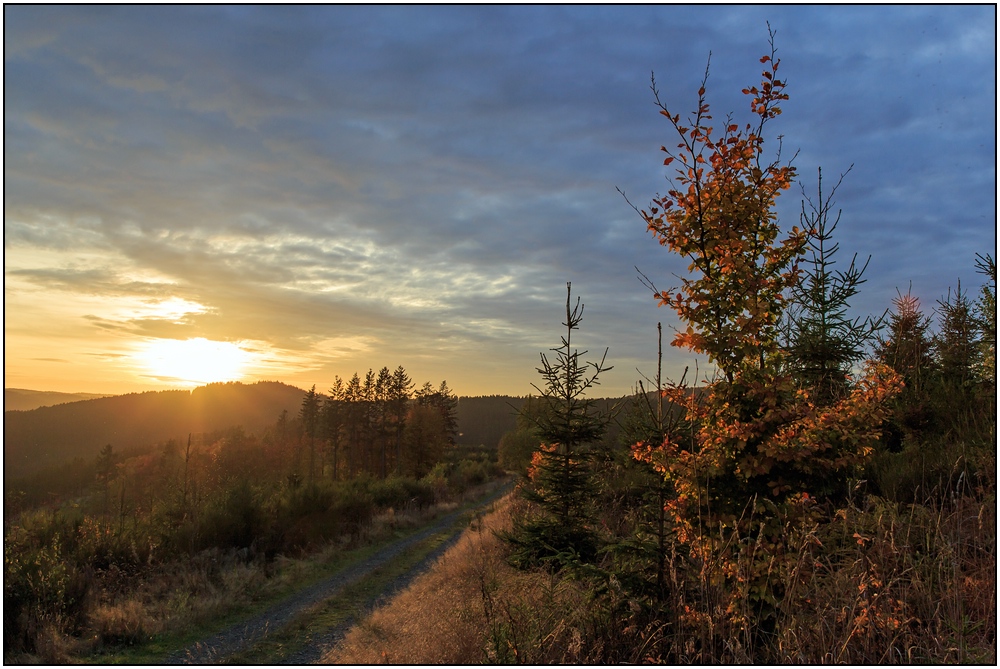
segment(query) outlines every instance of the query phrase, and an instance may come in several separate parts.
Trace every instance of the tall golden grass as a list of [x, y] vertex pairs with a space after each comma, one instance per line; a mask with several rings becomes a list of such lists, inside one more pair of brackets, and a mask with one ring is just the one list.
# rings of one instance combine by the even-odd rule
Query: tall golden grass
[[945, 494], [921, 504], [900, 505], [872, 497], [861, 507], [850, 504], [831, 521], [802, 536], [773, 629], [764, 640], [753, 632], [759, 621], [727, 614], [718, 604], [727, 601], [720, 582], [705, 582], [678, 558], [669, 565], [672, 593], [659, 609], [631, 598], [613, 578], [601, 588], [596, 581], [512, 568], [505, 562], [510, 550], [495, 532], [510, 529], [512, 516], [527, 512], [524, 501], [509, 497], [467, 531], [430, 571], [415, 580], [406, 591], [359, 623], [324, 662], [358, 664], [389, 663], [422, 664], [523, 663], [527, 664], [644, 662], [687, 663], [788, 663], [799, 664], [996, 663], [996, 501], [992, 492], [967, 490], [964, 494]]
[[456, 544], [444, 554], [432, 569], [417, 578], [407, 589], [354, 627], [337, 648], [324, 657], [323, 662], [337, 664], [417, 664], [548, 663], [581, 661], [594, 656], [593, 639], [584, 634], [591, 612], [589, 606], [591, 594], [585, 585], [539, 571], [518, 571], [507, 564], [508, 546], [496, 533], [511, 529], [512, 517], [525, 511], [525, 502], [510, 494], [497, 503], [493, 510], [473, 523]]

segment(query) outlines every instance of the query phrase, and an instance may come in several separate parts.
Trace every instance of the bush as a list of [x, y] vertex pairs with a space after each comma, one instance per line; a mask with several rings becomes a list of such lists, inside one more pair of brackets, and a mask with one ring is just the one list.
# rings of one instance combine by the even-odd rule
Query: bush
[[255, 538], [266, 531], [265, 520], [260, 497], [247, 481], [242, 480], [233, 485], [211, 504], [198, 519], [196, 537], [196, 547], [202, 549], [211, 547], [230, 548], [245, 548], [251, 546]]
[[46, 630], [54, 634], [64, 629], [78, 627], [85, 612], [85, 601], [89, 586], [89, 579], [64, 558], [58, 533], [47, 543], [38, 542], [25, 532], [15, 528], [4, 537], [4, 653], [34, 652], [39, 635]]
[[148, 621], [145, 609], [139, 601], [129, 600], [113, 605], [100, 605], [90, 614], [90, 625], [93, 630], [99, 646], [112, 645], [133, 645], [141, 642], [149, 638]]
[[322, 482], [312, 485], [288, 489], [288, 496], [278, 515], [278, 524], [273, 531], [275, 536], [269, 543], [276, 544], [275, 548], [292, 549], [318, 544], [346, 534], [356, 537], [371, 520], [374, 513], [375, 501], [367, 481], [353, 481], [341, 483]]
[[393, 508], [397, 509], [409, 506], [423, 508], [434, 503], [435, 499], [434, 489], [427, 478], [417, 481], [411, 478], [395, 476], [375, 481], [369, 480], [368, 485], [376, 507], [383, 509]]
[[449, 479], [449, 483], [453, 489], [460, 493], [474, 486], [482, 484], [491, 479], [496, 467], [482, 461], [462, 460], [453, 470]]
[[525, 427], [506, 433], [501, 439], [498, 446], [498, 459], [499, 465], [502, 469], [524, 475], [531, 463], [532, 455], [539, 446], [540, 441], [533, 429]]

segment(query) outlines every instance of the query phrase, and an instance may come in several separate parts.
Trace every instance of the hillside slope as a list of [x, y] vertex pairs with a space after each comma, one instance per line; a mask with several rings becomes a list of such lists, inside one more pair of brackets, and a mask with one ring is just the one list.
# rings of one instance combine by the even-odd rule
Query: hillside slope
[[459, 397], [456, 414], [458, 433], [456, 442], [473, 446], [483, 445], [494, 449], [503, 435], [516, 428], [517, 414], [526, 400], [525, 398], [501, 395]]
[[38, 408], [30, 411], [4, 411], [4, 480], [28, 475], [49, 466], [80, 457], [88, 460], [96, 457], [103, 446], [110, 443], [116, 450], [141, 449], [172, 438], [183, 439], [189, 434], [219, 430], [238, 425], [249, 431], [256, 431], [274, 423], [284, 409], [296, 416], [305, 391], [279, 382], [260, 382], [255, 384], [217, 383], [190, 390], [136, 393]]
[[100, 398], [111, 396], [109, 395], [92, 393], [69, 393], [49, 391], [42, 391], [14, 388], [4, 388], [4, 411], [27, 411], [41, 407]]

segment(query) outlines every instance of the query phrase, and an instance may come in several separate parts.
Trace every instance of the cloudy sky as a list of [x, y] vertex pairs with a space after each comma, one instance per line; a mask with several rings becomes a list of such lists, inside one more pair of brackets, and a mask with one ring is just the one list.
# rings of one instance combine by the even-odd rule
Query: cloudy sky
[[[839, 191], [841, 263], [855, 253], [873, 256], [855, 310], [879, 313], [910, 286], [928, 310], [959, 280], [976, 290], [975, 255], [996, 248], [996, 7], [709, 7], [55, 7], [7, 6], [4, 10], [4, 387], [113, 393], [176, 387], [218, 378], [270, 379], [327, 389], [335, 376], [402, 364], [418, 382], [446, 380], [458, 394], [528, 393], [540, 351], [558, 345], [568, 280], [587, 307], [577, 341], [595, 357], [610, 347], [602, 394], [625, 394], [643, 372], [655, 371], [656, 323], [678, 325], [636, 278], [636, 266], [665, 288], [687, 265], [658, 245], [616, 188], [641, 207], [668, 186], [659, 146], [674, 140], [648, 89], [653, 70], [664, 101], [682, 113], [691, 109], [710, 52], [709, 100], [716, 115], [749, 120], [741, 88], [758, 82], [770, 21], [791, 99], [775, 124], [809, 194], [821, 166], [828, 181], [855, 165]], [[802, 190], [797, 186], [782, 196], [779, 211], [785, 226], [797, 224]], [[668, 349], [664, 371], [676, 377], [694, 357]]]

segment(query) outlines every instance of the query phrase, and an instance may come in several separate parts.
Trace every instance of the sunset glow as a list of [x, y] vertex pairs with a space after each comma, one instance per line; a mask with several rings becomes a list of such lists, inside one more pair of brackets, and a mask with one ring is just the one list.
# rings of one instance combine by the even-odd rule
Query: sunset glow
[[253, 358], [252, 354], [233, 343], [213, 341], [202, 338], [184, 340], [160, 339], [141, 344], [135, 359], [149, 374], [158, 379], [182, 385], [196, 385], [215, 382], [239, 380]]

